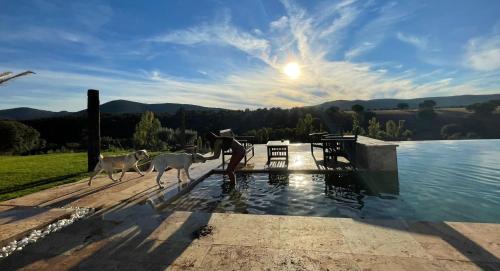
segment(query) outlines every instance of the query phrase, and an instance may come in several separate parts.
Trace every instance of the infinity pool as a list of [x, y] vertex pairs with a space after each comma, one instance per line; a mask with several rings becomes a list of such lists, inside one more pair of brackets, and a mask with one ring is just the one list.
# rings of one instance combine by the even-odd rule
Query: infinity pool
[[214, 212], [223, 212], [341, 217], [378, 218], [403, 218], [412, 220], [490, 222], [500, 223], [500, 140], [472, 140], [470, 141], [447, 141], [401, 142], [398, 151], [398, 160], [399, 172], [394, 174], [362, 172], [358, 173], [304, 174], [240, 174], [236, 184], [232, 185], [220, 175], [216, 174], [210, 176], [199, 184], [190, 192], [168, 205], [167, 209]]

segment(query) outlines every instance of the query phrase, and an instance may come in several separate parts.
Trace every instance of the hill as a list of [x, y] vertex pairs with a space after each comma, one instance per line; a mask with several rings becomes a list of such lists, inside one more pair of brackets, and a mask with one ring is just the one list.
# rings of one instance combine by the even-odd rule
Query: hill
[[[157, 113], [168, 113], [173, 114], [181, 108], [188, 110], [202, 111], [207, 110], [218, 110], [218, 108], [212, 108], [189, 104], [166, 103], [158, 104], [149, 104], [123, 100], [115, 100], [102, 104], [100, 107], [102, 113], [116, 114], [133, 113], [141, 113], [147, 111], [151, 111]], [[28, 120], [46, 118], [59, 117], [74, 114], [82, 114], [87, 110], [83, 110], [76, 112], [68, 112], [66, 111], [56, 112], [25, 107], [19, 107], [10, 109], [0, 110], [0, 119], [23, 120]]]
[[485, 102], [491, 100], [500, 100], [500, 94], [493, 94], [489, 95], [460, 95], [456, 96], [434, 97], [430, 97], [410, 99], [383, 99], [361, 100], [337, 100], [323, 103], [317, 106], [321, 108], [327, 108], [335, 106], [343, 110], [348, 110], [355, 104], [359, 104], [368, 109], [387, 109], [396, 108], [398, 103], [407, 103], [412, 108], [418, 108], [418, 104], [426, 100], [433, 100], [437, 103], [437, 107], [461, 107], [480, 102]]
[[215, 110], [218, 108], [212, 108], [189, 104], [168, 103], [154, 104], [148, 104], [130, 101], [124, 100], [114, 100], [101, 105], [101, 112], [106, 113], [114, 114], [131, 113], [141, 113], [147, 111], [151, 111], [155, 113], [168, 113], [173, 114], [181, 108], [183, 108], [186, 110], [200, 111], [209, 110]]
[[26, 120], [43, 118], [47, 118], [58, 117], [70, 114], [72, 113], [65, 111], [56, 112], [25, 107], [20, 107], [18, 108], [14, 108], [10, 109], [0, 110], [0, 119], [19, 120]]
[[[408, 103], [411, 108], [417, 108], [419, 103], [425, 100], [432, 99], [437, 103], [437, 107], [456, 107], [465, 106], [479, 102], [485, 102], [491, 100], [500, 100], [500, 94], [493, 94], [489, 95], [466, 95], [442, 97], [430, 97], [411, 99], [383, 99], [361, 100], [338, 100], [323, 103], [312, 107], [327, 108], [335, 106], [343, 110], [349, 110], [353, 104], [361, 104], [367, 109], [389, 109], [396, 108], [398, 103]], [[151, 111], [157, 113], [166, 113], [173, 114], [181, 108], [194, 111], [219, 110], [222, 108], [217, 108], [205, 107], [197, 105], [172, 103], [150, 104], [136, 102], [124, 100], [114, 100], [101, 105], [101, 112], [112, 114], [135, 113], [141, 113], [147, 111]], [[76, 112], [66, 112], [68, 111], [55, 112], [24, 107], [18, 108], [0, 110], [0, 119], [27, 120], [43, 118], [59, 117], [71, 114], [82, 114], [87, 110], [83, 110]]]

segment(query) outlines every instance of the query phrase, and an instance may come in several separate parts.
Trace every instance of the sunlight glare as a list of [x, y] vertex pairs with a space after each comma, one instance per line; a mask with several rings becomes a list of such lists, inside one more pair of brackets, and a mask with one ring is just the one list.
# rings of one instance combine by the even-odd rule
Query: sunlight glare
[[288, 76], [291, 79], [296, 79], [300, 76], [301, 72], [300, 67], [296, 62], [290, 62], [286, 64], [283, 69], [284, 74]]

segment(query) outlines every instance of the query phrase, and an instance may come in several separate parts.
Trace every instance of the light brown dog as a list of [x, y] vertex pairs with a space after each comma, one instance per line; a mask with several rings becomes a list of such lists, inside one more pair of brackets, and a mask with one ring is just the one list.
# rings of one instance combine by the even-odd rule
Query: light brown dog
[[146, 150], [139, 150], [135, 152], [127, 155], [107, 157], [99, 156], [99, 161], [96, 166], [89, 180], [88, 185], [90, 186], [92, 183], [92, 179], [98, 174], [103, 171], [106, 171], [110, 179], [116, 182], [117, 180], [113, 178], [112, 174], [114, 169], [121, 169], [122, 173], [119, 179], [121, 181], [126, 171], [132, 168], [142, 176], [144, 175], [137, 166], [137, 163], [141, 160], [145, 158], [150, 158]]

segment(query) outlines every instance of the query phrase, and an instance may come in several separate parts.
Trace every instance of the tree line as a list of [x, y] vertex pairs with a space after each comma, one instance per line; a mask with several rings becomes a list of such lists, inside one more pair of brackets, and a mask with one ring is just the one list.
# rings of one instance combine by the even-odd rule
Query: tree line
[[[208, 132], [231, 128], [237, 135], [251, 135], [255, 137], [255, 143], [265, 143], [269, 140], [288, 139], [297, 142], [308, 142], [308, 134], [312, 132], [325, 131], [332, 133], [357, 134], [385, 140], [430, 139], [452, 139], [490, 137], [500, 137], [500, 131], [488, 123], [496, 120], [492, 113], [500, 103], [495, 101], [470, 105], [466, 109], [474, 113], [467, 118], [449, 120], [443, 117], [439, 117], [435, 110], [436, 103], [429, 99], [420, 104], [414, 118], [402, 119], [403, 115], [395, 115], [389, 118], [378, 111], [367, 110], [358, 104], [352, 106], [351, 111], [343, 111], [336, 107], [325, 109], [314, 107], [305, 107], [285, 109], [277, 108], [268, 108], [253, 110], [219, 110], [193, 111], [181, 109], [174, 114], [161, 113], [156, 115], [150, 112], [142, 114], [101, 114], [101, 127], [102, 145], [104, 149], [129, 149], [139, 147], [151, 149], [175, 149], [187, 144], [199, 144]], [[1, 143], [0, 153], [25, 154], [29, 153], [86, 149], [87, 139], [87, 116], [81, 113], [67, 116], [43, 119], [28, 120], [20, 122], [10, 121], [0, 121]], [[397, 104], [402, 113], [409, 108], [405, 105]]]

